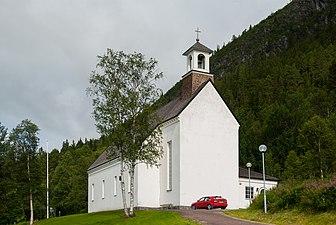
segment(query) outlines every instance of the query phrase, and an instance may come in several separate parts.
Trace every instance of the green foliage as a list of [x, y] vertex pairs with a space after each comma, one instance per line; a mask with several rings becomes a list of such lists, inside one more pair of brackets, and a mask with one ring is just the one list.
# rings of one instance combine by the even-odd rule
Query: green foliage
[[157, 62], [151, 57], [147, 62], [141, 53], [126, 54], [121, 51], [114, 52], [113, 50], [107, 48], [107, 53], [102, 56], [98, 56], [99, 61], [97, 65], [98, 70], [91, 73], [90, 80], [91, 87], [87, 89], [87, 94], [93, 97], [92, 103], [94, 108], [93, 115], [96, 121], [97, 128], [100, 133], [108, 136], [112, 134], [128, 121], [133, 119], [141, 112], [153, 104], [161, 94], [161, 91], [155, 87], [154, 81], [161, 78], [163, 74], [155, 72]]
[[[153, 105], [155, 109], [160, 107], [181, 96], [182, 84], [182, 83], [183, 82], [179, 81], [170, 89], [163, 95], [161, 95], [159, 99]], [[336, 64], [335, 66], [335, 71], [336, 69]]]
[[306, 182], [305, 186], [305, 190], [304, 194], [301, 199], [302, 203], [305, 207], [302, 207], [302, 210], [309, 210], [313, 212], [317, 212], [334, 211], [336, 210], [336, 175], [331, 176], [327, 178], [328, 179], [320, 180], [310, 180]]
[[[27, 221], [29, 217], [29, 195], [30, 189], [32, 190], [34, 214], [34, 218], [38, 220], [46, 217], [46, 152], [41, 149], [37, 149], [37, 144], [38, 139], [37, 135], [38, 127], [29, 120], [23, 120], [9, 135], [6, 128], [0, 124], [0, 224], [13, 224], [14, 222]], [[51, 216], [73, 214], [87, 211], [87, 169], [100, 154], [104, 150], [107, 148], [109, 142], [107, 137], [103, 136], [98, 140], [89, 140], [74, 142], [70, 145], [67, 139], [64, 143], [61, 151], [54, 149], [49, 154], [49, 183], [50, 205], [53, 209]], [[30, 157], [30, 183], [27, 171], [27, 161], [29, 155]]]
[[17, 184], [18, 195], [24, 198], [28, 199], [28, 201], [22, 202], [22, 206], [25, 211], [29, 211], [30, 219], [30, 224], [33, 224], [34, 218], [34, 205], [35, 193], [39, 191], [40, 188], [41, 178], [40, 174], [38, 173], [39, 169], [38, 156], [37, 152], [38, 148], [39, 139], [37, 135], [39, 130], [38, 126], [31, 122], [29, 119], [24, 120], [13, 129], [9, 136], [9, 141], [10, 147], [14, 153], [15, 166], [17, 170], [15, 179]]
[[284, 177], [288, 180], [292, 181], [293, 182], [297, 179], [301, 179], [303, 167], [302, 169], [302, 162], [300, 158], [299, 158], [294, 150], [293, 150], [289, 152], [287, 158], [285, 162], [285, 171], [283, 177]]
[[[88, 94], [93, 97], [94, 117], [96, 121], [96, 125], [99, 132], [110, 137], [112, 141], [111, 146], [115, 146], [130, 167], [134, 166], [138, 163], [144, 162], [150, 165], [155, 165], [157, 160], [162, 155], [159, 147], [156, 143], [160, 143], [160, 129], [154, 130], [153, 123], [157, 124], [158, 118], [152, 116], [153, 109], [152, 105], [157, 101], [161, 93], [160, 89], [156, 87], [155, 81], [162, 77], [162, 73], [158, 73], [156, 70], [157, 61], [151, 58], [147, 61], [141, 53], [126, 54], [121, 51], [115, 52], [111, 49], [107, 49], [107, 53], [102, 56], [98, 56], [99, 60], [97, 67], [100, 71], [93, 71], [90, 77], [90, 82], [91, 86], [87, 90]], [[150, 134], [152, 138], [148, 138]]]
[[[319, 212], [336, 211], [336, 175], [332, 175], [326, 179], [311, 179], [300, 183], [296, 183], [290, 180], [286, 182], [280, 183], [277, 188], [271, 190], [266, 192], [267, 196], [267, 204], [268, 210], [272, 213], [278, 212], [284, 210], [293, 209], [306, 212], [321, 213]], [[254, 199], [250, 207], [252, 209], [263, 209], [263, 195], [259, 195], [258, 197]]]
[[[87, 169], [101, 152], [92, 151], [89, 146], [99, 141], [91, 140], [80, 145], [76, 145], [68, 149], [63, 149], [60, 154], [56, 150], [52, 152], [49, 157], [50, 161], [50, 196], [51, 194], [50, 204], [54, 209], [56, 215], [68, 215], [82, 212], [86, 212], [87, 206]], [[54, 159], [58, 159], [58, 163], [53, 163]], [[108, 146], [100, 146], [104, 149]]]
[[320, 177], [323, 178], [324, 173], [327, 172], [327, 174], [336, 170], [335, 165], [336, 156], [335, 152], [336, 144], [335, 136], [336, 134], [330, 125], [330, 122], [328, 118], [324, 119], [319, 116], [315, 116], [303, 124], [302, 129], [300, 130], [298, 143], [300, 148], [305, 150], [305, 152], [310, 151], [315, 156], [315, 160], [312, 161], [313, 165], [312, 166], [315, 172], [315, 174], [310, 174], [311, 176], [316, 174], [316, 170], [320, 172]]

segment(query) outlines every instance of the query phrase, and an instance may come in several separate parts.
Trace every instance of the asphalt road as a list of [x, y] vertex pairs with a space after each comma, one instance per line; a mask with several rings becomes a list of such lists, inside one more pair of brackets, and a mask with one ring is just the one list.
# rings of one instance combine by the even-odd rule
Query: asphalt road
[[225, 215], [222, 210], [183, 210], [179, 211], [182, 216], [194, 221], [198, 222], [204, 225], [259, 225], [263, 224], [265, 225], [265, 223], [252, 222], [238, 219]]

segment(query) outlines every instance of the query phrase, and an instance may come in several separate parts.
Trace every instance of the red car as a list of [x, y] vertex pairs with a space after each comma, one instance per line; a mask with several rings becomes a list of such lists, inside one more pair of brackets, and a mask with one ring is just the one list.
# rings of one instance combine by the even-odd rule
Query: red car
[[191, 204], [191, 208], [195, 210], [198, 209], [202, 209], [202, 208], [210, 210], [214, 208], [219, 208], [224, 209], [228, 206], [227, 202], [228, 201], [220, 196], [207, 196], [201, 198], [195, 202]]

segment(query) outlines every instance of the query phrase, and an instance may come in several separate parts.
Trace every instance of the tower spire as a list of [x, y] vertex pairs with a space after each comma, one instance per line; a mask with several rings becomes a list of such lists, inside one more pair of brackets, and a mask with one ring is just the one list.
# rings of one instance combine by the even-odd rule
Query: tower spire
[[196, 35], [196, 41], [199, 42], [200, 38], [199, 40], [199, 35], [201, 32], [198, 26], [196, 30], [195, 29]]

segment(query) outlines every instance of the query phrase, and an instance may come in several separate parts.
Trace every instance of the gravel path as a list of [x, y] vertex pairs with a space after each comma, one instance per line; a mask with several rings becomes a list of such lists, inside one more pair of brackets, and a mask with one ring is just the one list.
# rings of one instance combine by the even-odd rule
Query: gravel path
[[265, 225], [265, 223], [252, 222], [238, 219], [225, 215], [222, 210], [179, 210], [180, 214], [184, 217], [190, 219], [190, 220], [198, 222], [204, 225], [255, 225], [259, 225], [263, 224]]

